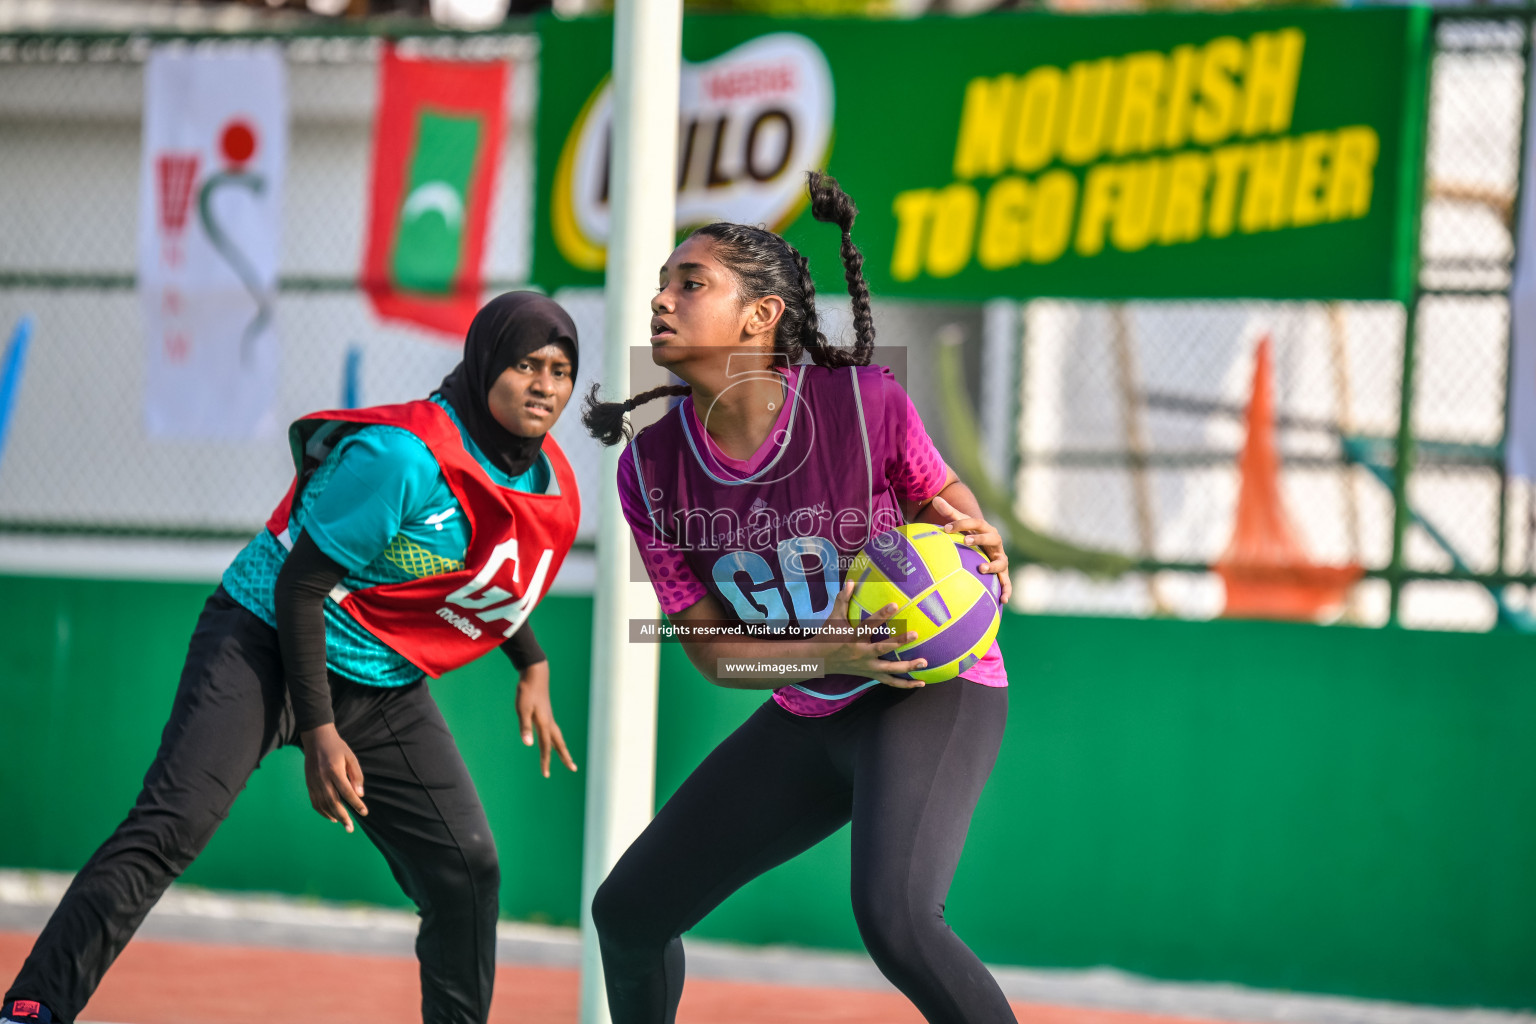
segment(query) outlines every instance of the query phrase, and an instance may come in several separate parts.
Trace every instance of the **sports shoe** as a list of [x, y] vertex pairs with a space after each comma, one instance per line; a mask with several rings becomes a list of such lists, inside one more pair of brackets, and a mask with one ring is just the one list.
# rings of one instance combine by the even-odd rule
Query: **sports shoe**
[[53, 1016], [47, 1007], [36, 1001], [17, 999], [0, 1007], [0, 1024], [52, 1024]]

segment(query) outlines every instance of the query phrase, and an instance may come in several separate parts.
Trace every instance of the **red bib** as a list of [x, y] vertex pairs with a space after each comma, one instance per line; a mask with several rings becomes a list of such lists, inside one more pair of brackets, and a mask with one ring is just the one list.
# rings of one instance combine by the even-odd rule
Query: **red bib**
[[285, 547], [292, 547], [288, 532], [293, 501], [318, 466], [342, 439], [362, 426], [380, 424], [404, 428], [427, 444], [471, 527], [464, 569], [414, 580], [348, 591], [339, 586], [331, 595], [367, 631], [433, 678], [474, 660], [513, 634], [548, 590], [574, 540], [581, 512], [575, 476], [558, 444], [547, 434], [541, 447], [553, 467], [559, 494], [530, 494], [496, 486], [463, 445], [459, 431], [443, 408], [423, 399], [399, 405], [314, 413], [295, 422], [289, 432], [297, 471], [295, 481], [266, 526]]

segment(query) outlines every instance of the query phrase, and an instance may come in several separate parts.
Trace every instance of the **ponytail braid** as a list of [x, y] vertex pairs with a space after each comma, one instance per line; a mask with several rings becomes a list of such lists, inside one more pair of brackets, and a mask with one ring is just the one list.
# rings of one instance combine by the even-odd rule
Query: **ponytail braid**
[[636, 395], [621, 402], [603, 402], [597, 398], [600, 385], [595, 382], [583, 401], [582, 421], [592, 436], [607, 447], [633, 438], [633, 429], [627, 418], [627, 414], [639, 406], [657, 398], [665, 396], [682, 396], [692, 393], [689, 385], [662, 385]]
[[802, 293], [804, 314], [800, 335], [800, 342], [804, 349], [810, 352], [813, 360], [818, 365], [834, 365], [827, 361], [831, 356], [826, 339], [819, 328], [819, 317], [815, 307], [815, 285], [810, 273], [808, 259], [786, 241], [785, 245], [791, 254]]
[[862, 273], [864, 258], [851, 237], [851, 229], [858, 211], [854, 202], [841, 188], [835, 178], [817, 171], [807, 174], [812, 216], [817, 220], [838, 225], [841, 231], [841, 256], [852, 305], [855, 339], [851, 361], [857, 365], [867, 365], [871, 360], [875, 339], [875, 330], [871, 308], [869, 290]]
[[[807, 174], [812, 216], [818, 221], [836, 224], [842, 232], [841, 255], [852, 306], [855, 341], [851, 348], [830, 345], [820, 328], [815, 303], [816, 291], [807, 258], [782, 237], [762, 227], [723, 222], [704, 225], [693, 233], [711, 238], [715, 256], [735, 275], [738, 294], [744, 304], [774, 294], [786, 303], [775, 331], [774, 352], [796, 365], [807, 352], [817, 365], [831, 368], [868, 365], [873, 355], [875, 332], [868, 287], [862, 275], [863, 255], [851, 239], [851, 230], [858, 208], [832, 177], [815, 171]], [[599, 386], [595, 383], [583, 402], [582, 420], [591, 435], [605, 445], [613, 445], [634, 435], [626, 413], [655, 398], [690, 394], [687, 385], [662, 385], [622, 402], [603, 402], [597, 397]]]
[[803, 345], [816, 365], [832, 368], [858, 364], [856, 353], [843, 348], [831, 346], [819, 328], [819, 316], [815, 309], [815, 285], [809, 269], [809, 262], [805, 257], [786, 242], [793, 256], [805, 302], [805, 320], [801, 334]]
[[851, 229], [858, 207], [831, 176], [811, 171], [807, 180], [813, 218], [838, 225], [842, 235], [841, 253], [852, 306], [855, 342], [851, 349], [831, 345], [820, 330], [815, 302], [816, 290], [806, 257], [782, 237], [761, 227], [724, 222], [705, 225], [693, 233], [711, 238], [716, 256], [734, 273], [743, 303], [771, 295], [778, 295], [786, 302], [776, 330], [774, 350], [794, 365], [807, 352], [818, 366], [833, 367], [870, 364], [873, 353], [875, 334], [868, 287], [862, 275], [863, 255], [851, 239]]

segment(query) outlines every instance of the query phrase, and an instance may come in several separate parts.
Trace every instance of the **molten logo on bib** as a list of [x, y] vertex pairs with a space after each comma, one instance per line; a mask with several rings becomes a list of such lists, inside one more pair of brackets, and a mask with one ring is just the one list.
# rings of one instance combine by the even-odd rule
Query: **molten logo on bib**
[[455, 613], [445, 606], [438, 609], [437, 615], [464, 634], [472, 639], [479, 639], [483, 632], [466, 618]]
[[[484, 565], [472, 580], [449, 595], [448, 603], [472, 611], [482, 623], [508, 622], [503, 635], [509, 638], [528, 616], [541, 593], [555, 552], [547, 549], [543, 551], [520, 599], [492, 581], [509, 561], [512, 567], [511, 582], [521, 582], [518, 554], [518, 541], [514, 538], [497, 545]], [[478, 639], [481, 631], [469, 619], [444, 606], [437, 611], [439, 617], [472, 638]]]
[[[830, 68], [823, 52], [804, 35], [777, 32], [754, 39], [706, 63], [683, 65], [680, 86], [677, 222], [681, 228], [722, 220], [781, 228], [798, 213], [804, 196], [804, 171], [823, 167], [831, 137], [834, 100]], [[605, 265], [609, 223], [612, 80], [606, 80], [589, 99], [566, 140], [555, 175], [552, 199], [552, 227], [557, 246], [569, 263], [587, 270], [601, 270]]]

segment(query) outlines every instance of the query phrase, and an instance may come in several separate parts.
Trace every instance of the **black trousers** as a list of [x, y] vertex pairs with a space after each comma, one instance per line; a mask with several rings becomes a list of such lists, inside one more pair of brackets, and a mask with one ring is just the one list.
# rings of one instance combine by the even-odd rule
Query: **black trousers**
[[600, 941], [610, 1009], [615, 1024], [671, 1024], [675, 1019], [685, 973], [681, 935], [744, 883], [814, 845], [852, 821], [851, 896], [859, 932], [876, 965], [932, 1024], [1014, 1024], [1015, 1018], [994, 978], [944, 921], [944, 905], [975, 805], [997, 757], [1006, 717], [1008, 691], [956, 680], [911, 691], [882, 687], [842, 711], [821, 719], [797, 717], [768, 701], [705, 759], [625, 853], [594, 896], [593, 915]]
[[[206, 604], [197, 625], [161, 744], [131, 813], [77, 874], [4, 998], [39, 1000], [65, 1023], [76, 1019], [109, 968], [163, 892], [203, 850], [260, 761], [275, 748], [299, 742], [287, 701], [276, 631], [218, 589]], [[332, 699], [338, 731], [355, 753], [363, 771], [368, 817], [352, 816], [384, 856], [422, 918], [416, 947], [420, 963], [423, 1019], [430, 1024], [486, 1021], [492, 996], [500, 869], [488, 822], [464, 763], [424, 681], [401, 689], [364, 686], [332, 675]]]

